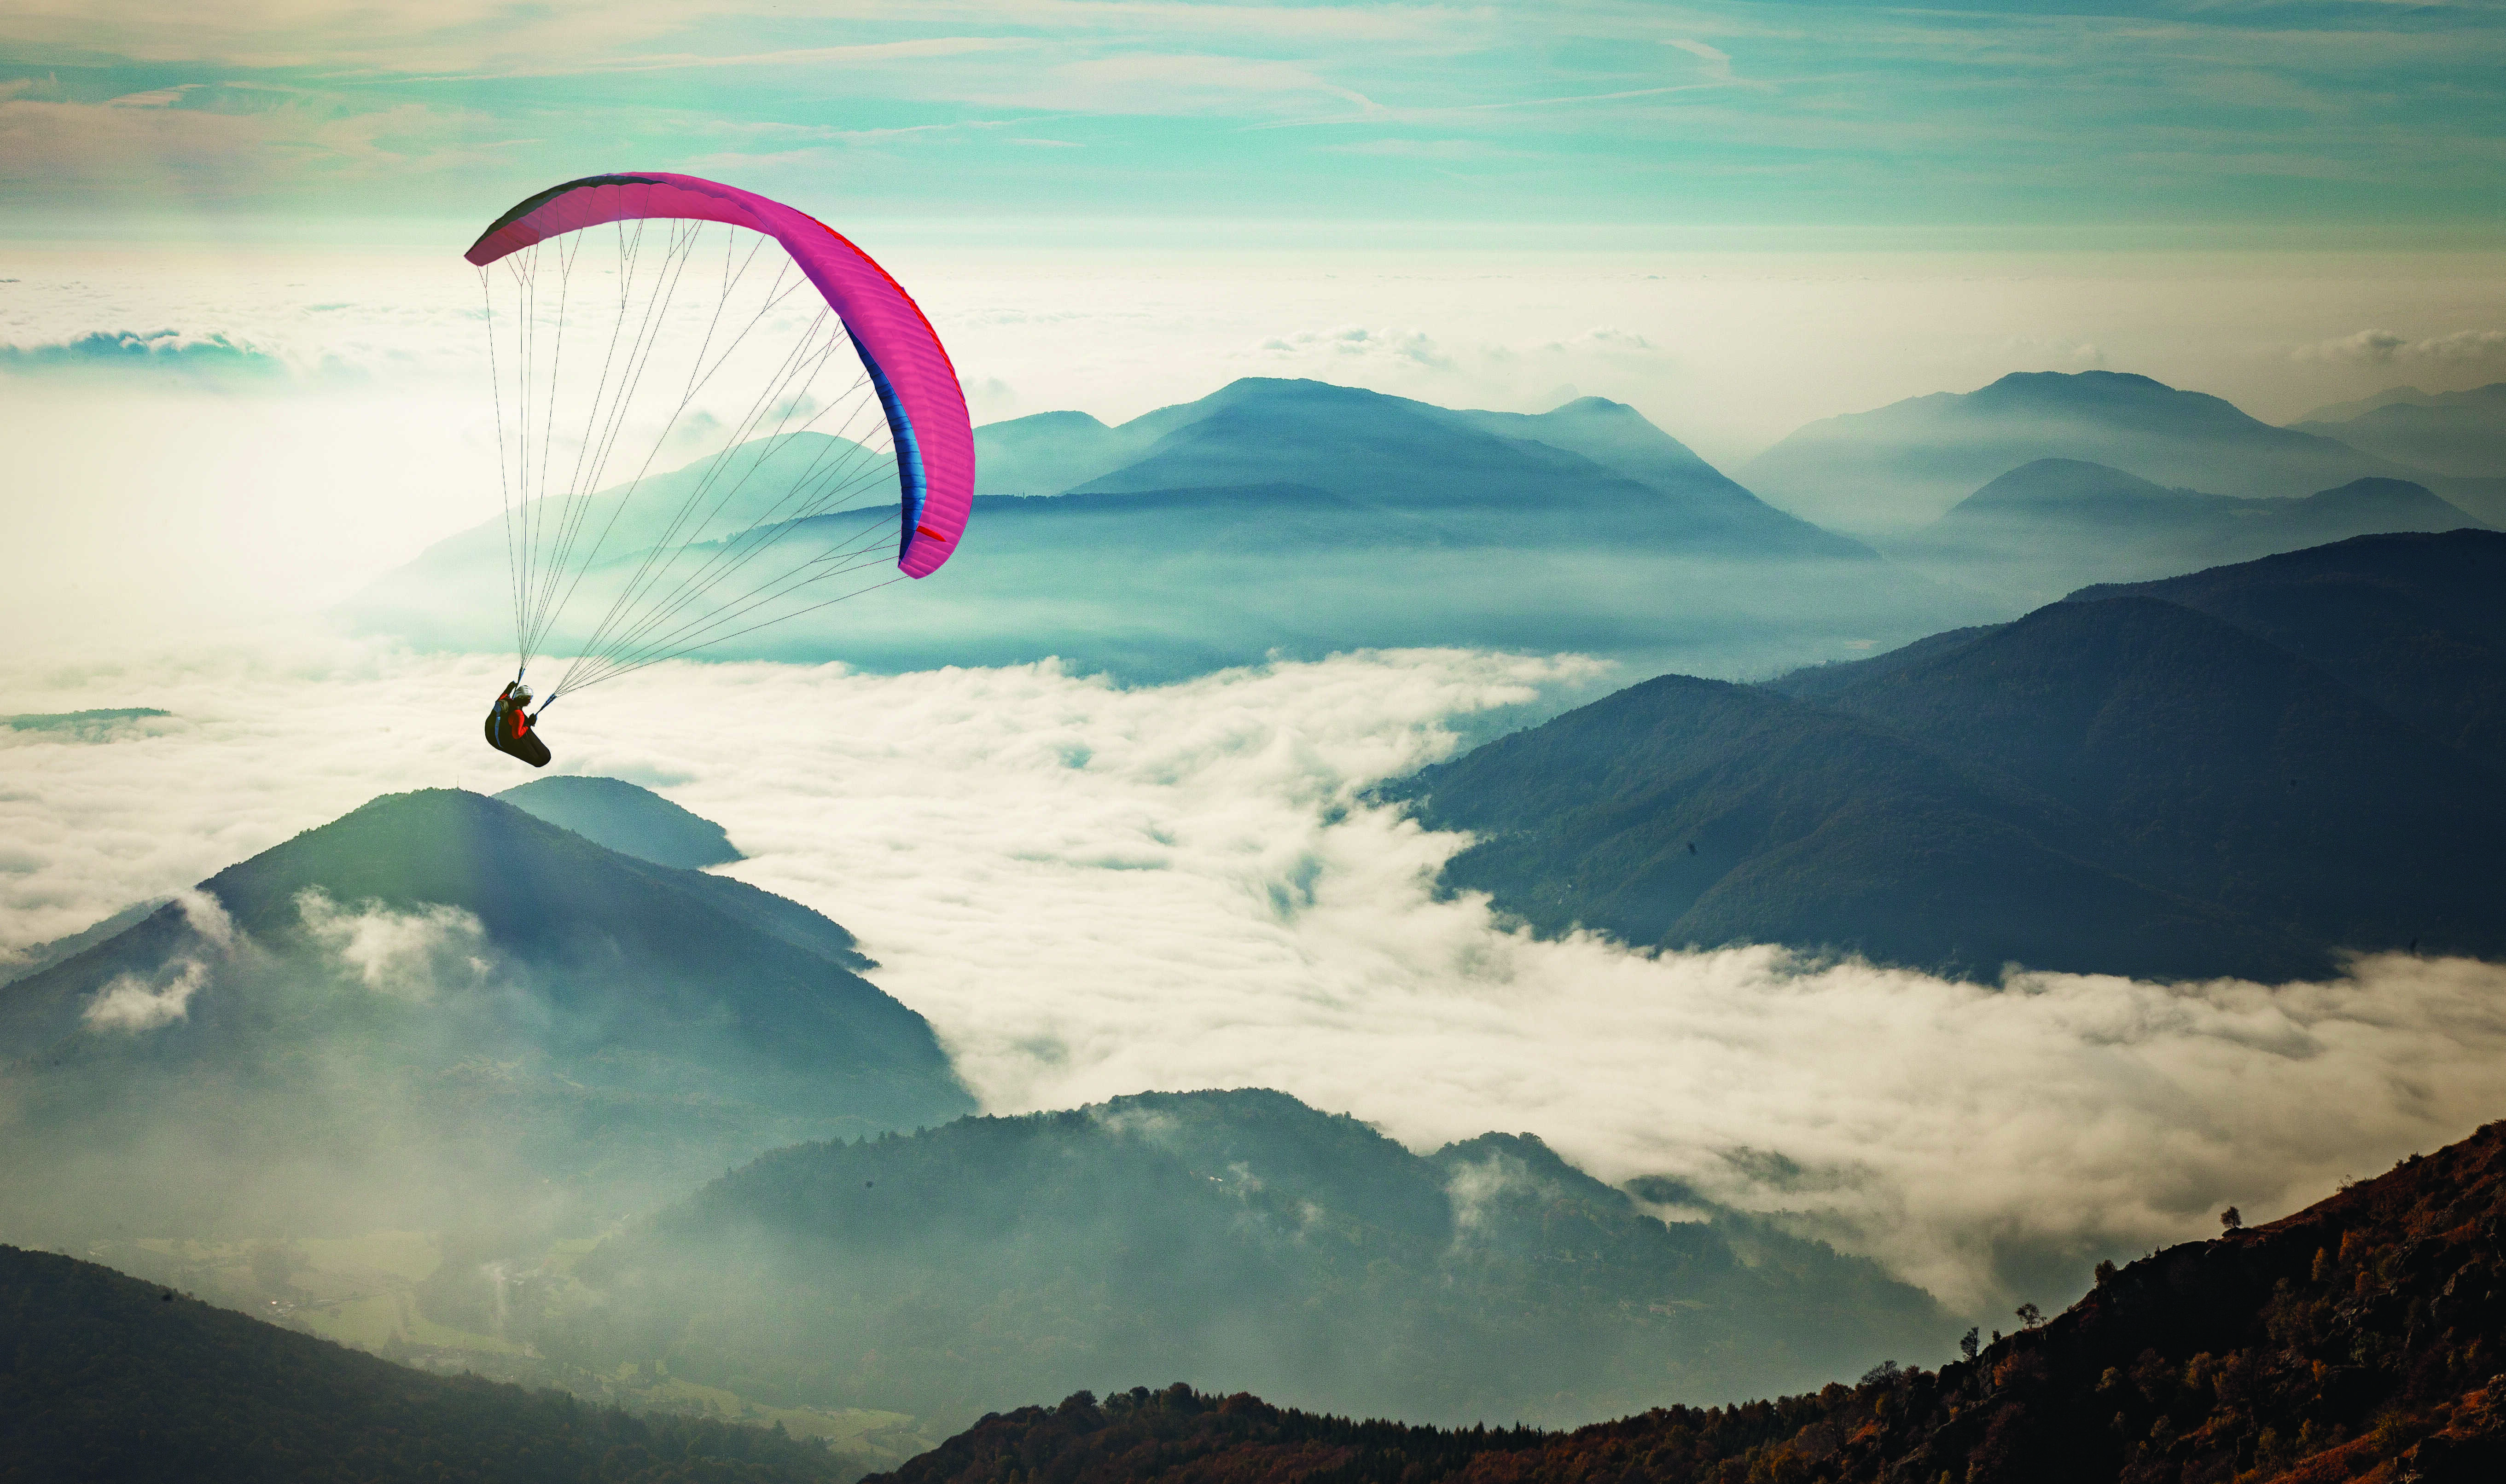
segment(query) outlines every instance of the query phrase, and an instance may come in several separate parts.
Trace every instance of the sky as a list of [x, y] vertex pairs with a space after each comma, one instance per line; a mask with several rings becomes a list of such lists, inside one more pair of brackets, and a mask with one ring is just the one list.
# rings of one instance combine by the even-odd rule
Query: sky
[[1832, 230], [1903, 229], [1941, 244], [2009, 231], [2041, 246], [2076, 234], [2251, 244], [2291, 235], [2412, 247], [2460, 245], [2499, 226], [2497, 127], [2506, 69], [2497, 4], [2341, 0], [1883, 5], [1551, 0], [1538, 4], [1192, 3], [1188, 0], [833, 0], [775, 6], [722, 0], [578, 4], [119, 0], [22, 0], [0, 18], [0, 182], [20, 231], [66, 220], [269, 214], [283, 219], [481, 218], [477, 200], [600, 169], [674, 168], [841, 204], [846, 217], [908, 219], [966, 237], [1026, 241], [1020, 222], [1056, 220], [1084, 241], [1120, 231], [1212, 242], [1290, 232], [1334, 246], [1416, 245], [1459, 231], [1484, 242], [1657, 244], [1696, 229], [1762, 230], [1802, 245]]
[[[475, 740], [496, 657], [417, 654], [331, 633], [323, 611], [427, 545], [499, 511], [470, 237], [519, 196], [598, 170], [679, 169], [774, 194], [845, 229], [911, 288], [952, 351], [979, 422], [1071, 406], [1116, 421], [1252, 374], [1315, 376], [1447, 404], [1536, 412], [1586, 393], [1624, 400], [1728, 470], [1805, 422], [2031, 370], [2126, 370], [2224, 396], [2272, 422], [2404, 382], [2441, 391], [2506, 379], [2506, 5], [2384, 3], [1282, 5], [1076, 0], [813, 4], [18, 0], [0, 9], [0, 714], [153, 705], [175, 715], [89, 741], [0, 731], [0, 952], [188, 884], [386, 791], [519, 782]], [[879, 678], [824, 668], [679, 665], [579, 702], [562, 765], [642, 781], [726, 825], [753, 859], [737, 871], [861, 931], [887, 989], [932, 1017], [989, 1108], [1052, 1108], [1145, 1088], [1269, 1083], [1426, 1146], [1494, 1127], [1537, 1133], [1608, 1179], [1665, 1173], [1875, 1254], [1957, 1303], [2065, 1302], [2087, 1261], [2202, 1234], [2221, 1203], [2276, 1216], [2496, 1113], [2506, 1031], [2494, 968], [2377, 959], [2325, 985], [2174, 987], [2046, 975], [1998, 991], [1755, 950], [1652, 957], [1588, 939], [1531, 943], [1428, 883], [1458, 845], [1355, 801], [1494, 715], [1610, 680], [1574, 655], [1355, 655], [1127, 690], [1043, 667]], [[689, 718], [753, 715], [736, 758]]]

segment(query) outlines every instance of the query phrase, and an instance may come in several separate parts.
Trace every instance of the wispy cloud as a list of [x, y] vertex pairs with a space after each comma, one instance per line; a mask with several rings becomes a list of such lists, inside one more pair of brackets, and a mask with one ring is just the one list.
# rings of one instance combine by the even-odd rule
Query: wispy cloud
[[2299, 360], [2380, 366], [2416, 363], [2465, 366], [2506, 363], [2506, 330], [2466, 330], [2416, 338], [2387, 330], [2370, 329], [2299, 347], [2292, 355]]

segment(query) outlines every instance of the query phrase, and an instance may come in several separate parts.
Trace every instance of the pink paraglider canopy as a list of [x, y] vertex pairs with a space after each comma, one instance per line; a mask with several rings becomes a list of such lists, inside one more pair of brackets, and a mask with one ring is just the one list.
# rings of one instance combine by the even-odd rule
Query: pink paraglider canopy
[[527, 198], [498, 218], [464, 256], [482, 267], [517, 251], [580, 229], [641, 219], [676, 219], [717, 222], [759, 231], [779, 243], [841, 319], [879, 396], [893, 436], [904, 504], [898, 566], [915, 579], [937, 570], [954, 552], [969, 517], [976, 469], [970, 421], [953, 365], [921, 311], [894, 279], [848, 239], [801, 211], [736, 188], [690, 176], [654, 172], [596, 176], [573, 181]]

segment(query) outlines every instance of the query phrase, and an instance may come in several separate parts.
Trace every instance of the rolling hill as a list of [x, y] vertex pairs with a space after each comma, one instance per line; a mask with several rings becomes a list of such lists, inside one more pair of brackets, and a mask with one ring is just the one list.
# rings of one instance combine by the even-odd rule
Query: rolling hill
[[1741, 472], [1746, 482], [1778, 507], [1837, 530], [1861, 535], [1904, 534], [1937, 519], [1980, 486], [2037, 460], [2056, 459], [2109, 465], [2145, 480], [2245, 498], [2291, 498], [2367, 477], [2416, 479], [2439, 488], [2439, 477], [2316, 434], [2264, 424], [2219, 399], [2125, 372], [2015, 372], [1971, 393], [1938, 393], [1808, 424], [1755, 457]]
[[599, 1374], [666, 1358], [671, 1373], [782, 1404], [885, 1407], [958, 1426], [1007, 1401], [1142, 1374], [1269, 1390], [1333, 1406], [1442, 1419], [1601, 1417], [1659, 1396], [1724, 1397], [1945, 1345], [1951, 1328], [1928, 1295], [1886, 1279], [1876, 1267], [1736, 1216], [1667, 1225], [1526, 1136], [1487, 1135], [1419, 1156], [1346, 1115], [1326, 1115], [1274, 1091], [1132, 1095], [1076, 1112], [967, 1119], [919, 1134], [777, 1149], [602, 1245], [520, 1329], [541, 1352]]
[[129, 928], [0, 990], [0, 1053], [14, 1107], [0, 1148], [11, 1169], [11, 1231], [183, 1233], [444, 1228], [486, 1211], [519, 1224], [576, 1230], [655, 1202], [763, 1149], [804, 1138], [940, 1122], [971, 1107], [925, 1022], [860, 977], [852, 935], [806, 908], [735, 881], [636, 861], [476, 794], [432, 791], [386, 796], [224, 871]]
[[2506, 534], [2373, 537], [2134, 588], [2093, 589], [2009, 624], [1947, 634], [1896, 654], [1742, 688], [1672, 675], [1629, 689], [1388, 787], [1429, 825], [1476, 834], [1445, 875], [1547, 933], [1584, 924], [1646, 945], [1779, 942], [1990, 978], [2005, 965], [2178, 977], [2234, 974], [2274, 979], [2328, 972], [2337, 949], [2506, 954], [2486, 884], [2506, 877], [2506, 777], [2495, 751], [2506, 643], [2479, 593], [2506, 581]]
[[1889, 1364], [1806, 1394], [1713, 1408], [1667, 1404], [1570, 1432], [1495, 1430], [1450, 1431], [1292, 1411], [1245, 1395], [1217, 1396], [1181, 1385], [1068, 1398], [993, 1417], [879, 1479], [882, 1484], [1005, 1484], [1041, 1477], [1077, 1484], [1262, 1484], [1317, 1478], [1403, 1480], [1407, 1484], [1903, 1484], [1946, 1478], [1970, 1484], [2096, 1484], [2233, 1480], [2263, 1484], [2339, 1484], [2349, 1480], [2473, 1484], [2506, 1473], [2506, 1389], [2491, 1349], [2506, 1320], [2498, 1274], [2506, 1259], [2506, 1125], [2497, 1124], [2273, 1223], [2170, 1249], [2114, 1270], [2066, 1313], [2023, 1327], [1936, 1371]]

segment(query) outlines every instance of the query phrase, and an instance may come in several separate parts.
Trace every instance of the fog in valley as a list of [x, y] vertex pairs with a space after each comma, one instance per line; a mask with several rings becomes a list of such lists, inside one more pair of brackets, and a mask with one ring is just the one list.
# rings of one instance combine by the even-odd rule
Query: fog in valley
[[[974, 1095], [991, 1112], [1069, 1108], [1138, 1090], [1265, 1085], [1368, 1120], [1416, 1149], [1492, 1130], [1532, 1133], [1605, 1181], [1655, 1176], [1875, 1258], [1961, 1310], [1987, 1317], [2021, 1296], [2058, 1297], [2095, 1259], [2199, 1234], [2221, 1204], [2288, 1210], [2477, 1118], [2500, 1092], [2498, 970], [2471, 963], [2379, 957], [2320, 985], [2169, 985], [2024, 973], [1999, 989], [1753, 949], [1640, 956], [1589, 937], [1541, 942], [1505, 930], [1477, 899], [1436, 900], [1431, 873], [1462, 837], [1423, 833], [1362, 791], [1450, 752], [1476, 720], [1588, 682], [1588, 663], [1425, 651], [1353, 655], [1132, 689], [1042, 667], [881, 677], [769, 665], [673, 666], [640, 689], [591, 693], [551, 732], [568, 765], [646, 783], [727, 828], [748, 860], [721, 870], [813, 906], [859, 934], [876, 983], [929, 1018]], [[59, 711], [142, 695], [171, 715], [102, 742], [11, 733], [9, 937], [30, 944], [192, 882], [380, 794], [411, 786], [510, 786], [468, 730], [492, 662], [276, 646], [262, 655], [133, 658], [72, 683], [19, 671], [12, 688]], [[313, 906], [302, 929], [341, 981], [424, 1018], [435, 973], [494, 976], [462, 950], [464, 923], [356, 916], [354, 902]], [[233, 959], [202, 951], [97, 1015], [90, 1032], [142, 1042], [187, 1009], [213, 1005]], [[308, 736], [300, 702], [318, 692], [324, 724]]]

